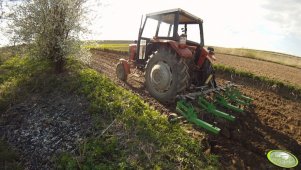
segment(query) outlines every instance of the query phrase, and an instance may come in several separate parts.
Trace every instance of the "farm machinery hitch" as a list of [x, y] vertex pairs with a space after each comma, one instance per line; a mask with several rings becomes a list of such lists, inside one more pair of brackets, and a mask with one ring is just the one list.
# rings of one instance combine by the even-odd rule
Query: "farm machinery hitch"
[[236, 118], [232, 115], [225, 112], [217, 109], [216, 105], [235, 112], [240, 113], [244, 112], [243, 108], [251, 105], [253, 99], [244, 95], [237, 89], [236, 85], [232, 84], [233, 83], [228, 83], [223, 87], [209, 88], [206, 86], [201, 87], [195, 92], [184, 95], [178, 95], [177, 98], [176, 110], [179, 113], [190, 122], [214, 134], [220, 134], [221, 129], [203, 120], [199, 119], [199, 114], [206, 112], [213, 116], [230, 122], [234, 122]]

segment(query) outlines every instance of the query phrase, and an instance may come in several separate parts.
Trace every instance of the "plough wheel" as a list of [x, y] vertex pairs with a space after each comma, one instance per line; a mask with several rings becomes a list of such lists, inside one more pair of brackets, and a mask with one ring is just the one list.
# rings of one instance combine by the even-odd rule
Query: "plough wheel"
[[123, 63], [120, 62], [120, 64], [119, 62], [116, 68], [116, 72], [117, 78], [123, 81], [126, 81], [127, 79], [127, 74], [124, 67]]

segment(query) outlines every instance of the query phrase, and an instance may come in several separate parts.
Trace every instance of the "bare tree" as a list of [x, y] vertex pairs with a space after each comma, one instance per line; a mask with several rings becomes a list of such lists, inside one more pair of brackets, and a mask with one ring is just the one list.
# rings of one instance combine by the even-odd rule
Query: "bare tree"
[[79, 38], [78, 34], [85, 29], [81, 25], [81, 20], [83, 17], [85, 12], [83, 5], [87, 0], [25, 0], [22, 4], [15, 9], [10, 17], [12, 21], [10, 25], [11, 31], [16, 35], [13, 37], [18, 39], [19, 43], [25, 43], [31, 48], [32, 55], [49, 59], [53, 62], [57, 73], [63, 72], [67, 56], [75, 52], [77, 48]]

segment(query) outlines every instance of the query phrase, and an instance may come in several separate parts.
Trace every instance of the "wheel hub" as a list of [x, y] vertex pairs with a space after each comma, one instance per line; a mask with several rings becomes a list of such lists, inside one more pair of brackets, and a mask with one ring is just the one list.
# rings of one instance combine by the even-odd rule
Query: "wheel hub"
[[171, 70], [168, 64], [164, 63], [165, 62], [160, 61], [153, 67], [150, 74], [151, 80], [152, 85], [156, 88], [155, 89], [162, 92], [163, 91], [165, 91], [169, 89], [171, 84], [172, 79], [172, 75]]

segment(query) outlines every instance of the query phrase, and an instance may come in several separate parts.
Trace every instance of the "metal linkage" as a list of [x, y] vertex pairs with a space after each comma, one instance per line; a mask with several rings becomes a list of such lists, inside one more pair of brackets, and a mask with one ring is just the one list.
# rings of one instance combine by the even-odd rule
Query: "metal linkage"
[[[202, 120], [198, 119], [198, 113], [195, 108], [190, 101], [197, 104], [200, 108], [204, 109], [208, 113], [231, 122], [234, 122], [236, 118], [234, 116], [219, 110], [216, 108], [215, 104], [236, 112], [242, 113], [243, 109], [239, 107], [232, 104], [233, 103], [240, 105], [244, 105], [246, 106], [250, 105], [253, 100], [252, 98], [245, 96], [237, 89], [236, 90], [236, 85], [230, 83], [223, 87], [219, 87], [211, 88], [207, 86], [197, 87], [195, 89], [196, 91], [185, 95], [181, 95], [177, 96], [178, 100], [176, 110], [182, 115], [190, 122], [191, 122], [215, 134], [219, 134], [221, 129], [210, 124]], [[210, 93], [214, 93], [213, 99], [207, 100], [204, 96], [211, 96]]]
[[198, 120], [197, 113], [194, 108], [192, 104], [187, 102], [184, 100], [179, 100], [177, 103], [176, 110], [180, 113], [189, 121], [205, 129], [214, 134], [219, 134], [219, 133], [221, 129], [210, 124], [206, 122], [199, 119]]
[[201, 96], [199, 96], [198, 100], [198, 104], [209, 113], [210, 113], [216, 116], [232, 122], [236, 121], [235, 120], [235, 117], [231, 115], [221, 111], [217, 110], [213, 103], [208, 102], [208, 101]]
[[179, 97], [184, 98], [189, 98], [194, 99], [199, 96], [203, 96], [205, 95], [213, 92], [222, 90], [223, 89], [219, 87], [213, 88], [209, 88], [206, 86], [202, 87], [200, 88], [202, 89], [198, 89], [199, 91], [191, 93], [189, 93], [185, 95], [182, 95]]
[[239, 104], [248, 106], [248, 105], [252, 104], [251, 103], [254, 99], [251, 98], [244, 95], [238, 90], [234, 88], [228, 87], [226, 87], [225, 90], [225, 94], [227, 97], [228, 98], [232, 101]]
[[220, 94], [219, 93], [215, 93], [215, 101], [220, 105], [228, 109], [232, 110], [236, 112], [242, 113], [243, 111], [244, 110], [240, 108], [229, 103], [228, 102], [225, 97], [224, 97]]

